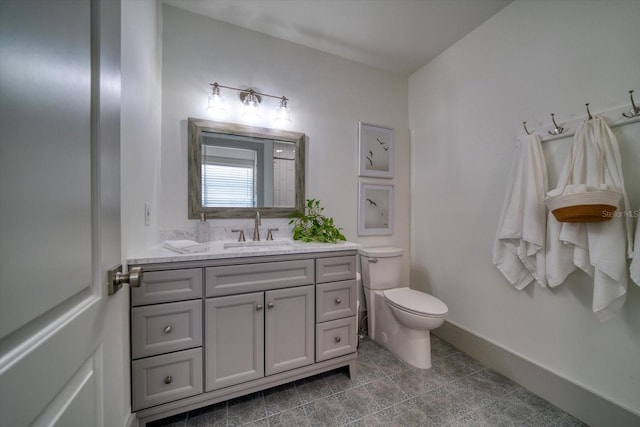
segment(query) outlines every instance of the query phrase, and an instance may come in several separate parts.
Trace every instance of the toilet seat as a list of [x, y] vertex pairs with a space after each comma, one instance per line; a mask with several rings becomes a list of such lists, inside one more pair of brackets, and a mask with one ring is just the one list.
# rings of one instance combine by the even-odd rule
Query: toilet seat
[[386, 301], [391, 305], [401, 310], [421, 316], [437, 318], [445, 317], [448, 312], [448, 307], [442, 301], [435, 297], [426, 293], [408, 288], [408, 287], [387, 289], [383, 293]]

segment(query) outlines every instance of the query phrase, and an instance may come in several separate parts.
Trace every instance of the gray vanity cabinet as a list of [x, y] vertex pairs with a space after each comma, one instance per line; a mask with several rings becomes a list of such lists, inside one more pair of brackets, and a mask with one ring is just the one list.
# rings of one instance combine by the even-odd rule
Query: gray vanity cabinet
[[145, 271], [142, 287], [132, 289], [131, 325], [132, 339], [132, 409], [137, 412], [138, 427], [145, 426], [152, 421], [346, 366], [351, 374], [356, 356], [356, 256], [353, 250], [326, 252], [141, 264]]

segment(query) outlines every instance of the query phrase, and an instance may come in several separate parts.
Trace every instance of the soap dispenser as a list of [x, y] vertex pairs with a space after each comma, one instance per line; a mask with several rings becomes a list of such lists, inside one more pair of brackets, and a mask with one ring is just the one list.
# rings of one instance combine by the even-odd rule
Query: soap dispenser
[[206, 243], [210, 241], [210, 230], [209, 225], [206, 221], [206, 217], [204, 213], [200, 213], [200, 221], [197, 228], [197, 241], [200, 243]]

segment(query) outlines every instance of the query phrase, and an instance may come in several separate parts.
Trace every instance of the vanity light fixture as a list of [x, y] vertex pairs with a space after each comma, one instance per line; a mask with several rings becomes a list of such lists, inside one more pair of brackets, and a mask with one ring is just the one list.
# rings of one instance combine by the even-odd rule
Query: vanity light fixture
[[211, 88], [208, 98], [208, 105], [207, 110], [215, 116], [224, 116], [227, 112], [224, 98], [220, 92], [220, 88], [224, 88], [232, 90], [238, 91], [240, 99], [243, 105], [242, 117], [247, 121], [254, 122], [260, 119], [260, 105], [263, 97], [275, 98], [280, 100], [279, 105], [275, 111], [274, 118], [274, 123], [279, 124], [292, 122], [288, 104], [289, 99], [284, 96], [277, 96], [259, 92], [252, 89], [243, 89], [227, 86], [215, 82], [210, 84]]

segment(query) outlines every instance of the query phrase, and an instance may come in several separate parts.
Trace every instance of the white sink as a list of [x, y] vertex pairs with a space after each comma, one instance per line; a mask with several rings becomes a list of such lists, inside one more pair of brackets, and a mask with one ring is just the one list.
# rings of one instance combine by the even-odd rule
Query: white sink
[[239, 249], [246, 248], [252, 250], [267, 250], [290, 249], [294, 247], [293, 242], [285, 240], [270, 240], [268, 241], [260, 241], [238, 242], [225, 242], [223, 246], [224, 249]]

